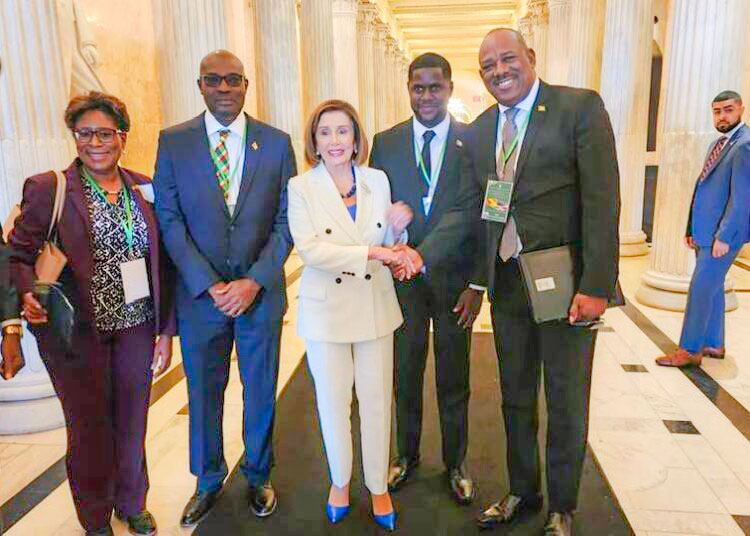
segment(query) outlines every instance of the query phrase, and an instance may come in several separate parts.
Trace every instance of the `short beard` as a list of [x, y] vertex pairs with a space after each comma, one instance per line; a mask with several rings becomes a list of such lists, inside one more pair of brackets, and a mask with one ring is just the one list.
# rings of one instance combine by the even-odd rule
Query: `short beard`
[[734, 123], [728, 126], [724, 127], [716, 127], [718, 131], [724, 134], [729, 132], [735, 128], [736, 126], [740, 124], [742, 120], [741, 121], [741, 118]]

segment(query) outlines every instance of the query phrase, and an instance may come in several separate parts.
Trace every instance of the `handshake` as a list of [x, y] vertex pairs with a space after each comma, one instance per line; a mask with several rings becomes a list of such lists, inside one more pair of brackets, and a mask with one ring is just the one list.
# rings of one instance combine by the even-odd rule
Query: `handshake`
[[411, 279], [421, 272], [424, 266], [423, 260], [418, 251], [405, 244], [398, 244], [390, 248], [384, 248], [388, 253], [387, 257], [381, 261], [390, 268], [394, 278], [402, 281]]

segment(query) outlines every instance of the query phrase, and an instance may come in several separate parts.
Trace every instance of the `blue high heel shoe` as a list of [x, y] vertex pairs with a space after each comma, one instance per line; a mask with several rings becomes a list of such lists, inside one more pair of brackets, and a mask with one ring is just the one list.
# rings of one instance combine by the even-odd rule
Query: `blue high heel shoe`
[[375, 515], [373, 512], [373, 518], [378, 525], [390, 532], [395, 531], [396, 527], [397, 514], [395, 510], [388, 514], [380, 515]]
[[335, 524], [342, 520], [350, 511], [350, 505], [344, 506], [334, 506], [326, 502], [326, 511], [328, 519], [332, 524]]

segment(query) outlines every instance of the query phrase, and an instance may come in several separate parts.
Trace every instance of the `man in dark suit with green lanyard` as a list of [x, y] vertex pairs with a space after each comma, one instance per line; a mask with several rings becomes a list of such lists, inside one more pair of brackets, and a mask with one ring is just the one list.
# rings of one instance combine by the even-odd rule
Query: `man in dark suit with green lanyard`
[[[539, 80], [534, 70], [535, 56], [517, 31], [501, 28], [489, 32], [479, 50], [480, 73], [487, 88], [498, 102], [478, 117], [464, 139], [471, 154], [481, 190], [498, 194], [499, 206], [508, 205], [508, 211], [481, 210], [496, 215], [484, 221], [480, 242], [484, 251], [484, 269], [477, 282], [489, 287], [493, 325], [500, 368], [503, 412], [507, 437], [507, 460], [510, 488], [505, 498], [489, 506], [477, 520], [482, 529], [514, 521], [524, 514], [539, 510], [542, 505], [538, 439], [538, 390], [543, 369], [548, 418], [546, 469], [549, 511], [544, 534], [551, 536], [570, 536], [586, 446], [591, 373], [596, 332], [584, 325], [603, 315], [609, 299], [616, 296], [618, 258], [619, 182], [614, 135], [601, 98], [594, 91], [549, 85]], [[532, 317], [518, 262], [520, 253], [554, 247], [569, 244], [579, 250], [577, 284], [567, 320], [537, 324]]]
[[469, 354], [471, 327], [481, 301], [482, 293], [468, 289], [468, 282], [475, 269], [475, 232], [464, 222], [479, 210], [480, 194], [473, 179], [470, 160], [466, 157], [463, 139], [466, 126], [453, 120], [447, 112], [447, 105], [453, 88], [450, 65], [441, 55], [426, 53], [417, 58], [410, 64], [408, 86], [414, 117], [374, 136], [371, 166], [385, 171], [390, 180], [392, 200], [407, 202], [416, 214], [408, 228], [408, 243], [423, 257], [425, 269], [415, 278], [408, 281], [396, 281], [396, 288], [405, 323], [395, 333], [395, 386], [398, 456], [390, 466], [389, 487], [394, 492], [411, 477], [418, 463], [422, 422], [423, 379], [427, 356], [430, 319], [434, 328], [434, 346], [438, 403], [442, 435], [442, 451], [449, 487], [454, 498], [461, 504], [469, 503], [475, 496], [474, 484], [464, 464], [468, 440]]

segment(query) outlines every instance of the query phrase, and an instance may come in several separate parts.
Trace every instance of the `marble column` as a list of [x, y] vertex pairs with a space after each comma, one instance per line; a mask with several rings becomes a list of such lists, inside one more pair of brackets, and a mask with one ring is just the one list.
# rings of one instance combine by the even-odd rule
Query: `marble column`
[[230, 49], [223, 0], [154, 0], [153, 4], [158, 56], [159, 78], [163, 124], [167, 126], [177, 124], [193, 117], [206, 108], [196, 83], [199, 76], [199, 67], [201, 59], [207, 54], [217, 49]]
[[[5, 219], [12, 206], [20, 202], [23, 183], [26, 177], [51, 169], [63, 169], [69, 165], [74, 155], [72, 138], [63, 122], [63, 113], [68, 101], [69, 88], [66, 83], [61, 48], [61, 36], [54, 3], [47, 0], [1, 0], [0, 5], [0, 135], [0, 222]], [[62, 411], [36, 347], [34, 338], [27, 330], [22, 339], [26, 365], [13, 380], [0, 379], [0, 434], [13, 434], [39, 431], [58, 427], [64, 424]]]
[[303, 106], [306, 118], [320, 102], [334, 97], [336, 92], [336, 85], [333, 46], [333, 20], [331, 0], [303, 0], [301, 4], [300, 17], [300, 31], [302, 66], [303, 96]]
[[357, 26], [358, 0], [333, 0], [332, 6], [333, 20], [334, 55], [335, 69], [336, 97], [351, 103], [356, 109], [360, 109], [359, 94], [358, 45]]
[[388, 25], [382, 22], [377, 21], [374, 26], [375, 35], [373, 51], [375, 72], [374, 79], [374, 89], [375, 119], [374, 132], [377, 133], [387, 128], [388, 123], [386, 94], [388, 90], [386, 71], [387, 67], [386, 56], [386, 39], [389, 29]]
[[393, 36], [389, 35], [386, 38], [386, 69], [385, 73], [387, 90], [386, 95], [386, 128], [390, 128], [395, 123], [397, 115], [396, 110], [396, 81], [397, 77], [396, 70], [396, 56], [398, 48], [398, 44]]
[[572, 0], [570, 18], [570, 41], [568, 53], [569, 58], [568, 75], [567, 85], [598, 90], [600, 85], [600, 81], [605, 8], [606, 2], [599, 0]]
[[528, 8], [531, 14], [533, 25], [534, 45], [533, 47], [536, 54], [536, 72], [542, 79], [546, 79], [547, 73], [548, 42], [549, 28], [549, 9], [548, 0], [529, 0]]
[[397, 90], [400, 97], [400, 114], [398, 120], [403, 121], [410, 117], [412, 113], [410, 102], [410, 98], [408, 90], [408, 70], [411, 62], [406, 53], [402, 52], [400, 59], [400, 81]]
[[547, 49], [546, 81], [555, 84], [567, 85], [569, 59], [568, 54], [570, 38], [570, 22], [571, 0], [549, 0], [549, 29]]
[[302, 131], [305, 119], [302, 110], [298, 55], [296, 6], [294, 0], [255, 0], [256, 68], [258, 100], [258, 115], [260, 119], [288, 133], [292, 139], [298, 163], [302, 161], [303, 149]]
[[518, 30], [523, 36], [526, 43], [529, 48], [534, 48], [534, 44], [533, 23], [532, 18], [530, 14], [527, 14], [518, 20]]
[[[660, 139], [659, 176], [655, 203], [654, 234], [650, 268], [643, 276], [636, 297], [642, 304], [669, 310], [683, 310], [694, 261], [694, 253], [684, 245], [685, 226], [695, 182], [702, 168], [708, 144], [719, 136], [713, 126], [710, 102], [722, 89], [742, 87], [742, 68], [748, 51], [735, 45], [744, 41], [748, 26], [748, 3], [744, 0], [724, 0], [719, 10], [714, 3], [701, 0], [673, 0], [670, 11], [671, 30], [667, 50], [665, 70], [667, 74], [663, 98], [662, 130]], [[728, 287], [727, 310], [737, 308], [737, 298]]]
[[375, 78], [375, 48], [374, 41], [375, 37], [374, 22], [376, 8], [370, 4], [361, 1], [359, 5], [358, 22], [358, 43], [357, 50], [358, 54], [359, 112], [363, 127], [370, 143], [376, 131]]
[[617, 149], [620, 173], [621, 212], [620, 221], [620, 256], [636, 256], [648, 253], [645, 234], [642, 230], [642, 224], [647, 131], [652, 51], [652, 0], [607, 0], [601, 82], [601, 94], [610, 116], [617, 143]]

